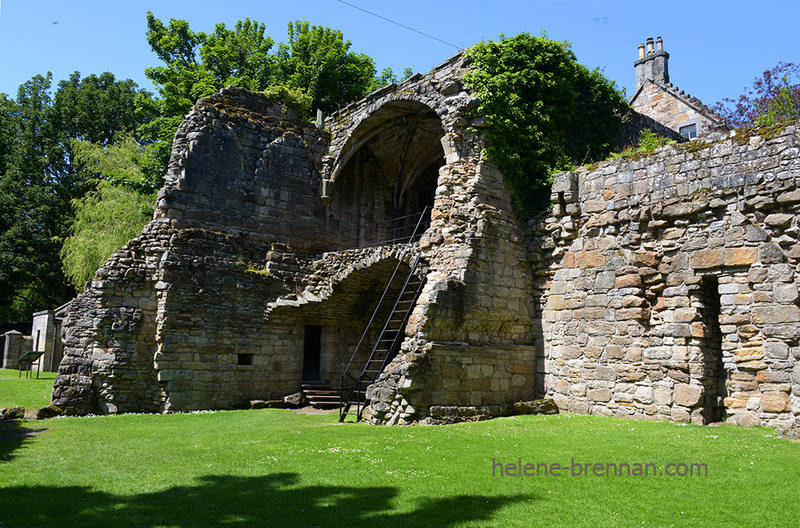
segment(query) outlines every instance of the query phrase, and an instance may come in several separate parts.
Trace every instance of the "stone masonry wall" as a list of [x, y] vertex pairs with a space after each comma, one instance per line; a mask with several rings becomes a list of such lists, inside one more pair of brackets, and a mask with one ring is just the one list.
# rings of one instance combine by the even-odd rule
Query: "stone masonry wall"
[[619, 159], [558, 176], [552, 190], [554, 206], [550, 216], [530, 224], [529, 255], [537, 279], [536, 289], [544, 339], [543, 358], [539, 365], [546, 396], [554, 398], [562, 411], [698, 423], [725, 421], [742, 425], [765, 425], [777, 428], [795, 428], [800, 411], [800, 310], [798, 303], [800, 252], [800, 138], [797, 125], [748, 132], [739, 130], [723, 138], [664, 147], [648, 157]]
[[631, 108], [635, 111], [653, 119], [665, 126], [677, 132], [681, 127], [695, 123], [698, 135], [704, 135], [708, 133], [711, 126], [715, 124], [709, 117], [710, 113], [700, 101], [688, 95], [670, 84], [666, 85], [659, 84], [651, 80], [647, 80], [644, 85], [631, 104]]
[[[377, 387], [389, 406], [373, 414], [376, 422], [395, 423], [425, 418], [432, 406], [511, 403], [534, 393], [534, 326], [531, 301], [532, 276], [525, 258], [522, 227], [511, 211], [499, 170], [482, 160], [484, 120], [471, 114], [477, 103], [460, 81], [466, 67], [462, 57], [456, 56], [428, 74], [414, 76], [400, 86], [378, 92], [326, 121], [327, 132], [284, 116], [282, 107], [241, 89], [228, 89], [199, 101], [176, 135], [166, 183], [160, 194], [155, 218], [142, 233], [108, 260], [72, 305], [65, 324], [65, 353], [54, 388], [52, 401], [73, 414], [232, 408], [249, 400], [277, 398], [298, 390], [303, 377], [304, 329], [308, 324], [321, 327], [321, 374], [333, 383], [360, 336], [395, 265], [422, 251], [425, 286], [407, 330], [403, 350]], [[428, 231], [410, 253], [389, 245], [349, 252], [344, 233], [419, 206], [429, 188], [434, 205]], [[390, 151], [396, 136], [412, 130], [402, 157]], [[399, 158], [414, 161], [411, 167], [390, 165]], [[425, 182], [433, 170], [438, 172], [438, 186]], [[394, 170], [406, 179], [392, 180]]]

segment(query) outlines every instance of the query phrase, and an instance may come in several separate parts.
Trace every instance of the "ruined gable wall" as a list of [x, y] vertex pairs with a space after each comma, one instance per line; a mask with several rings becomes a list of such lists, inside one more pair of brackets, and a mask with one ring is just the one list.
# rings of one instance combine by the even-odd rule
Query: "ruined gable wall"
[[800, 309], [798, 305], [800, 182], [800, 137], [797, 124], [750, 135], [742, 131], [724, 141], [663, 147], [647, 158], [616, 160], [558, 176], [553, 187], [553, 213], [544, 220], [530, 223], [529, 255], [539, 279], [534, 293], [539, 299], [545, 345], [541, 367], [546, 395], [555, 399], [561, 409], [581, 413], [702, 423], [723, 420], [744, 425], [761, 424], [782, 428], [794, 426], [800, 411]]
[[325, 134], [306, 124], [285, 119], [280, 108], [260, 95], [238, 89], [229, 89], [199, 102], [177, 133], [165, 186], [161, 191], [154, 220], [137, 237], [108, 260], [73, 303], [64, 325], [65, 353], [54, 388], [53, 401], [72, 413], [180, 410], [235, 407], [254, 397], [276, 397], [297, 388], [301, 374], [293, 321], [264, 326], [265, 307], [269, 301], [301, 288], [302, 267], [310, 251], [328, 247], [338, 239], [338, 226], [329, 226], [320, 211], [319, 175], [316, 171], [327, 140]]
[[312, 252], [333, 248], [336, 243], [337, 226], [328, 225], [321, 196], [320, 172], [322, 155], [327, 148], [327, 134], [306, 123], [284, 117], [281, 105], [242, 88], [226, 88], [222, 92], [200, 100], [177, 132], [165, 185], [160, 191], [155, 218], [169, 219], [176, 228], [196, 227], [245, 237], [257, 243], [279, 242], [296, 249]]

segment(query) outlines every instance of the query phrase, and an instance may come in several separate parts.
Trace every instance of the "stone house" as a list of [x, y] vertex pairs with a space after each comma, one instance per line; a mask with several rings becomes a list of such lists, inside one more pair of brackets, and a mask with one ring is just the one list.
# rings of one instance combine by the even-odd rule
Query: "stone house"
[[73, 302], [64, 324], [64, 352], [52, 399], [70, 413], [155, 412], [234, 408], [254, 399], [276, 399], [298, 391], [304, 382], [320, 380], [343, 388], [348, 410], [375, 423], [437, 422], [505, 414], [514, 402], [550, 396], [564, 411], [649, 419], [795, 427], [800, 413], [800, 310], [798, 306], [800, 138], [796, 125], [664, 147], [648, 157], [604, 162], [556, 177], [550, 214], [524, 223], [514, 215], [499, 169], [483, 158], [485, 120], [473, 112], [477, 102], [461, 81], [469, 66], [459, 54], [429, 72], [371, 94], [315, 126], [296, 120], [291, 111], [246, 90], [231, 88], [199, 101], [180, 127], [154, 218], [140, 235], [110, 258]]
[[651, 118], [687, 138], [694, 139], [714, 131], [721, 123], [721, 119], [698, 99], [687, 94], [673, 85], [670, 81], [668, 63], [669, 55], [663, 48], [663, 40], [659, 36], [655, 43], [650, 37], [645, 44], [638, 44], [638, 59], [635, 63], [636, 73], [635, 92], [629, 102], [631, 108], [640, 114]]

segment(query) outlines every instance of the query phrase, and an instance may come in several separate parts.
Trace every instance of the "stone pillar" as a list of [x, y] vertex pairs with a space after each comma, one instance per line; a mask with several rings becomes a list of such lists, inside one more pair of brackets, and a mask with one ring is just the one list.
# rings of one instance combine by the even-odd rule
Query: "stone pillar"
[[5, 344], [3, 358], [3, 368], [10, 369], [14, 369], [18, 368], [18, 361], [23, 344], [23, 335], [15, 329], [5, 333]]
[[55, 312], [51, 310], [38, 312], [33, 314], [33, 321], [31, 335], [33, 342], [32, 350], [45, 352], [41, 361], [41, 371], [50, 371], [57, 370], [59, 364], [54, 364], [53, 354], [55, 349], [57, 329], [55, 321]]

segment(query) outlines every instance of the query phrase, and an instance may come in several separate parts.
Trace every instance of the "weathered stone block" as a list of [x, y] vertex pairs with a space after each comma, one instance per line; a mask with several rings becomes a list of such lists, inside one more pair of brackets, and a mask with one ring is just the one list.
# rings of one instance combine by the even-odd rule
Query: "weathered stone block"
[[512, 412], [513, 415], [530, 415], [543, 414], [547, 415], [558, 414], [558, 407], [554, 399], [548, 398], [546, 399], [542, 399], [524, 402], [518, 402], [513, 405]]
[[675, 387], [673, 396], [676, 404], [686, 407], [692, 407], [698, 403], [703, 392], [703, 387], [698, 385], [678, 384]]
[[616, 288], [637, 288], [642, 286], [642, 279], [640, 275], [636, 274], [628, 274], [616, 278], [615, 284]]
[[666, 387], [657, 387], [654, 392], [654, 403], [658, 405], [667, 405], [667, 406], [672, 404], [672, 393], [673, 391]]
[[614, 271], [605, 271], [597, 274], [595, 282], [595, 288], [598, 290], [608, 290], [614, 288], [616, 284], [616, 275]]
[[775, 305], [771, 306], [754, 306], [753, 311], [753, 323], [762, 325], [769, 324], [794, 323], [800, 321], [800, 309], [795, 305]]
[[593, 389], [589, 390], [587, 396], [588, 400], [598, 402], [607, 402], [611, 400], [611, 391], [606, 388], [601, 388], [597, 389]]
[[725, 261], [725, 250], [721, 249], [707, 249], [693, 252], [690, 257], [690, 263], [693, 268], [700, 269], [706, 269], [720, 267], [724, 265]]
[[761, 398], [761, 409], [765, 412], [787, 412], [791, 410], [790, 403], [790, 399], [789, 395], [783, 392], [765, 392]]
[[776, 213], [772, 213], [767, 216], [764, 221], [767, 225], [774, 226], [781, 226], [781, 227], [790, 225], [795, 216], [790, 214]]
[[749, 347], [747, 348], [741, 348], [737, 349], [734, 353], [734, 360], [738, 363], [750, 361], [763, 359], [764, 355], [762, 347]]
[[671, 417], [672, 421], [679, 423], [689, 423], [691, 419], [691, 415], [688, 410], [681, 407], [673, 407], [671, 411]]
[[786, 260], [786, 256], [782, 249], [777, 244], [767, 243], [762, 243], [759, 248], [759, 261], [763, 264], [775, 264], [783, 262]]
[[754, 264], [757, 260], [758, 250], [755, 248], [744, 247], [746, 248], [727, 248], [725, 251], [725, 264], [729, 266], [748, 266]]
[[775, 300], [780, 303], [794, 303], [798, 298], [798, 287], [793, 283], [778, 283], [773, 285], [773, 293]]
[[782, 342], [768, 342], [764, 343], [763, 347], [766, 357], [773, 359], [788, 359], [789, 355], [789, 348], [787, 344]]
[[596, 200], [587, 200], [583, 205], [583, 211], [586, 213], [598, 213], [606, 210], [607, 206], [606, 201]]
[[576, 263], [579, 268], [583, 269], [591, 267], [597, 267], [603, 265], [604, 259], [602, 252], [598, 250], [594, 250], [590, 251], [581, 251], [576, 253]]
[[[758, 383], [791, 383], [791, 376], [789, 372], [781, 371], [776, 371], [767, 370], [763, 371], [759, 371], [756, 376]], [[795, 368], [800, 365], [800, 363], [798, 363]]]
[[638, 386], [634, 393], [634, 400], [643, 403], [648, 404], [653, 403], [653, 388], [646, 386]]
[[595, 377], [599, 380], [612, 381], [616, 380], [616, 373], [614, 369], [610, 367], [602, 366], [598, 366], [595, 372]]
[[738, 410], [734, 416], [734, 423], [740, 426], [745, 427], [753, 427], [760, 426], [761, 422], [759, 418], [753, 412], [745, 410]]

